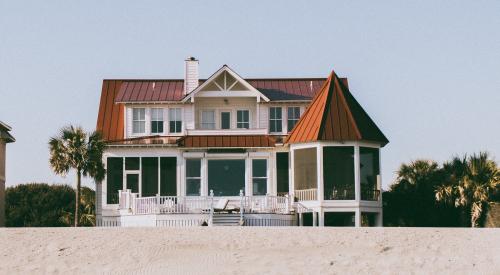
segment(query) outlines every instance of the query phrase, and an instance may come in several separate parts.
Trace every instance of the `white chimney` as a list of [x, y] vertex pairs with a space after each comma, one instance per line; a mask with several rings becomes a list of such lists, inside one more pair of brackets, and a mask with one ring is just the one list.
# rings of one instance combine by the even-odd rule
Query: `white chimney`
[[185, 95], [189, 93], [198, 87], [199, 81], [199, 71], [198, 67], [199, 65], [199, 61], [194, 57], [188, 57], [185, 61], [185, 65], [184, 86], [184, 93]]

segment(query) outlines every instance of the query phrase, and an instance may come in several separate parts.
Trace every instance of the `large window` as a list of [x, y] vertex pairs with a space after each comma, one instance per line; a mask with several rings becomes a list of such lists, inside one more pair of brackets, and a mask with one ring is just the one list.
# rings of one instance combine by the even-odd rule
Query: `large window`
[[142, 170], [141, 177], [142, 195], [143, 197], [154, 196], [158, 193], [158, 157], [141, 157], [141, 166]]
[[203, 129], [215, 129], [216, 122], [215, 121], [215, 111], [213, 110], [202, 110], [201, 113], [201, 121], [200, 128]]
[[240, 128], [249, 129], [250, 124], [249, 121], [249, 110], [237, 110], [237, 128]]
[[165, 196], [177, 196], [177, 188], [176, 179], [177, 171], [176, 167], [177, 163], [176, 157], [160, 157], [160, 195]]
[[292, 130], [296, 124], [299, 120], [300, 116], [300, 107], [288, 107], [287, 110], [287, 128], [288, 132], [292, 131]]
[[[308, 148], [306, 149], [298, 149], [294, 151], [294, 183], [295, 190], [308, 190], [317, 189], [317, 148]], [[313, 196], [316, 197], [316, 195]]]
[[186, 159], [186, 195], [189, 196], [199, 196], [200, 194], [201, 169], [201, 159]]
[[360, 147], [360, 174], [361, 196], [362, 200], [378, 200], [378, 188], [377, 179], [380, 173], [379, 160], [379, 149], [375, 148]]
[[180, 133], [182, 130], [182, 109], [180, 108], [170, 108], [169, 111], [169, 132], [172, 133]]
[[324, 198], [326, 200], [351, 200], [355, 199], [354, 174], [354, 147], [350, 146], [343, 147], [324, 147], [323, 150]]
[[132, 110], [133, 114], [132, 131], [134, 134], [143, 133], [145, 133], [145, 108], [133, 108]]
[[118, 204], [118, 190], [121, 190], [123, 187], [123, 159], [120, 157], [107, 157], [106, 182], [106, 194], [107, 192], [106, 198], [107, 204]]
[[245, 190], [245, 160], [236, 159], [238, 160], [208, 160], [208, 186], [209, 190], [213, 190], [215, 196], [238, 196], [241, 190]]
[[270, 129], [269, 127], [271, 133], [278, 133], [282, 132], [282, 108], [280, 107], [270, 107], [269, 125]]
[[267, 191], [267, 160], [265, 159], [253, 159], [252, 162], [252, 185], [253, 195], [266, 195]]
[[281, 152], [276, 154], [277, 186], [277, 189], [278, 195], [286, 194], [289, 193], [289, 153], [287, 152]]
[[163, 109], [161, 108], [152, 108], [151, 111], [151, 133], [155, 134], [156, 133], [163, 133], [163, 124], [164, 126], [163, 119]]

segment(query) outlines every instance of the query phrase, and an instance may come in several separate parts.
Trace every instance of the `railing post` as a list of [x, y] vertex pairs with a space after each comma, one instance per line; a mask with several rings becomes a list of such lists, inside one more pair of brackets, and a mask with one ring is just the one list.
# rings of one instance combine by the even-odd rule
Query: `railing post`
[[240, 225], [243, 225], [243, 216], [244, 206], [243, 204], [244, 194], [243, 190], [240, 190]]
[[156, 213], [159, 214], [160, 212], [160, 194], [156, 194]]
[[290, 202], [288, 194], [286, 194], [285, 197], [285, 208], [286, 214], [290, 214]]
[[213, 224], [213, 220], [214, 210], [213, 205], [214, 195], [213, 190], [210, 190], [210, 204], [209, 221], [209, 225], [212, 226]]

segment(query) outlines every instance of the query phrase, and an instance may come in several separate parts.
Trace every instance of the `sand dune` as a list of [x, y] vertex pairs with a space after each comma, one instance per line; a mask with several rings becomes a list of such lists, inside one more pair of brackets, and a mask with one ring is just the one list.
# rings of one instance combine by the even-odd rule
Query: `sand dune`
[[500, 229], [424, 229], [402, 228], [252, 228], [248, 227], [228, 228], [162, 228], [82, 228], [0, 229], [0, 274], [32, 273], [87, 274], [106, 273], [127, 274], [131, 273], [192, 274], [381, 274], [500, 274]]

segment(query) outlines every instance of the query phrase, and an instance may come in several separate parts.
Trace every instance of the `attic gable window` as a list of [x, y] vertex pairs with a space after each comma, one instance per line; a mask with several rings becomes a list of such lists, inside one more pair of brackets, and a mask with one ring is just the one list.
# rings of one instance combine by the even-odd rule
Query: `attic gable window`
[[181, 108], [173, 108], [169, 109], [169, 132], [172, 133], [180, 133], [182, 130], [182, 123]]
[[280, 107], [270, 107], [269, 126], [270, 127], [269, 129], [271, 133], [281, 133], [282, 131], [282, 108]]
[[164, 124], [163, 117], [163, 109], [161, 108], [152, 108], [151, 111], [151, 133], [155, 134], [158, 133], [163, 133], [164, 130], [163, 129]]
[[145, 133], [145, 122], [146, 124], [145, 117], [145, 108], [134, 108], [132, 109], [133, 113], [132, 130], [132, 131], [134, 134], [138, 134]]

